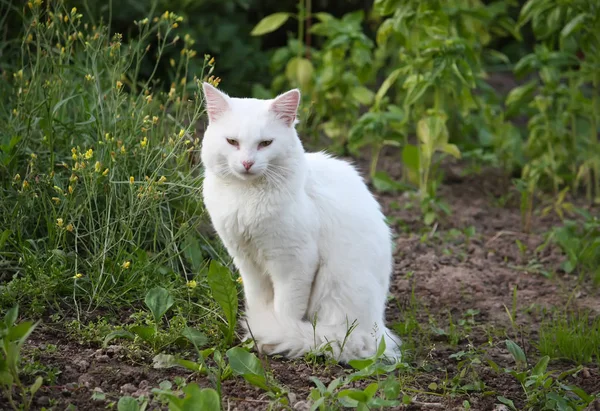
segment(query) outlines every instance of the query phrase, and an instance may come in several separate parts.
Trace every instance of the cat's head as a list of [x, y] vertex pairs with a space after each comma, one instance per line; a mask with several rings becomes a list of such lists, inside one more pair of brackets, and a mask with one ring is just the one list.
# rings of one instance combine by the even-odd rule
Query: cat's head
[[293, 166], [289, 160], [294, 160], [303, 150], [295, 129], [297, 111], [300, 99], [300, 92], [296, 89], [284, 93], [274, 99], [266, 100], [247, 98], [236, 98], [230, 97], [209, 84], [204, 82], [203, 87], [209, 123], [204, 135], [202, 147], [202, 162], [207, 169], [220, 176], [245, 180], [251, 180], [261, 177], [275, 174], [280, 175], [281, 171]]

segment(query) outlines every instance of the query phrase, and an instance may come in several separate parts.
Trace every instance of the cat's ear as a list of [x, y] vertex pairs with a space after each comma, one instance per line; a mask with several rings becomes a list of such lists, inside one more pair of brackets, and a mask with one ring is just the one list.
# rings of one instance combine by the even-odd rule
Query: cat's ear
[[229, 103], [229, 98], [227, 95], [205, 81], [203, 84], [203, 88], [207, 113], [209, 118], [209, 122], [214, 122], [224, 114], [230, 108]]
[[299, 89], [293, 89], [275, 98], [270, 107], [270, 111], [275, 114], [277, 118], [281, 119], [288, 127], [292, 127], [295, 123], [296, 117], [301, 95]]

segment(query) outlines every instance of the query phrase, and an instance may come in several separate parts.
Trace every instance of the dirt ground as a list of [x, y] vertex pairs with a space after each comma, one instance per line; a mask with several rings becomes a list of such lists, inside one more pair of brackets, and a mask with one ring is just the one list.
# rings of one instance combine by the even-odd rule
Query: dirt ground
[[[446, 170], [446, 180], [439, 193], [452, 210], [452, 214], [433, 229], [424, 232], [418, 210], [405, 208], [408, 200], [400, 194], [382, 194], [378, 196], [392, 222], [396, 235], [395, 267], [390, 291], [394, 298], [390, 301], [387, 314], [390, 324], [404, 319], [403, 309], [415, 301], [418, 305], [417, 316], [420, 324], [425, 326], [434, 319], [438, 327], [447, 328], [449, 315], [458, 320], [469, 310], [478, 310], [470, 334], [461, 337], [456, 346], [451, 346], [445, 337], [427, 339], [425, 346], [415, 347], [409, 361], [417, 370], [408, 384], [415, 390], [431, 391], [430, 383], [441, 384], [446, 377], [457, 374], [457, 361], [449, 358], [451, 354], [474, 347], [482, 351], [482, 358], [490, 358], [503, 367], [512, 366], [512, 360], [504, 346], [504, 329], [511, 333], [509, 318], [503, 306], [511, 307], [514, 287], [517, 287], [518, 325], [522, 327], [518, 342], [528, 354], [536, 355], [532, 343], [536, 335], [543, 307], [563, 307], [568, 303], [573, 308], [584, 308], [600, 314], [600, 297], [592, 287], [560, 272], [549, 278], [527, 267], [535, 248], [544, 241], [543, 233], [560, 222], [554, 214], [546, 217], [535, 216], [532, 233], [522, 233], [518, 199], [509, 200], [503, 208], [498, 205], [499, 199], [507, 194], [505, 178], [493, 173], [462, 176], [459, 168]], [[162, 381], [178, 375], [188, 378], [190, 374], [177, 369], [154, 370], [150, 361], [131, 362], [118, 345], [106, 348], [81, 346], [65, 337], [64, 331], [43, 326], [33, 334], [28, 350], [56, 343], [58, 349], [52, 353], [40, 352], [39, 361], [61, 369], [56, 386], [44, 386], [35, 398], [34, 410], [56, 404], [52, 409], [61, 410], [71, 403], [79, 410], [105, 409], [107, 402], [91, 400], [93, 392], [102, 390], [107, 399], [116, 400], [123, 394], [134, 395], [147, 394]], [[411, 393], [415, 404], [397, 409], [460, 409], [467, 398], [474, 410], [507, 409], [495, 406], [497, 394], [512, 399], [518, 408], [523, 405], [524, 394], [519, 384], [510, 376], [493, 372], [489, 367], [481, 367], [478, 374], [485, 384], [487, 394], [437, 396]], [[308, 377], [317, 376], [326, 384], [333, 378], [349, 371], [341, 366], [316, 366], [305, 361], [287, 361], [271, 359], [268, 364], [276, 379], [290, 391], [294, 410], [308, 410], [307, 397], [314, 385]], [[223, 381], [225, 410], [259, 410], [268, 408], [269, 400], [265, 394], [238, 377]], [[591, 394], [600, 392], [600, 369], [592, 365], [568, 380]], [[555, 271], [562, 260], [557, 249], [549, 248], [536, 258], [541, 270]], [[460, 238], [447, 237], [452, 228], [462, 230], [470, 226], [475, 226], [475, 234], [468, 245]], [[388, 153], [382, 157], [382, 164], [392, 177], [398, 177], [396, 154]], [[574, 364], [551, 362], [550, 369], [560, 371], [572, 368]], [[493, 329], [501, 333], [489, 345], [488, 338]], [[528, 252], [520, 252], [516, 239], [525, 245]], [[198, 380], [202, 386], [211, 386], [207, 380]], [[364, 171], [366, 165], [358, 161]]]

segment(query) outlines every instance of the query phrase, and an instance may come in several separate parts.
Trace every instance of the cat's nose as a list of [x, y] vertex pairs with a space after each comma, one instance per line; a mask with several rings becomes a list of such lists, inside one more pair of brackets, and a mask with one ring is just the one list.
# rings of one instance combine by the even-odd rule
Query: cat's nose
[[254, 162], [252, 161], [242, 161], [242, 163], [247, 172], [248, 171], [249, 171], [252, 166], [253, 166]]

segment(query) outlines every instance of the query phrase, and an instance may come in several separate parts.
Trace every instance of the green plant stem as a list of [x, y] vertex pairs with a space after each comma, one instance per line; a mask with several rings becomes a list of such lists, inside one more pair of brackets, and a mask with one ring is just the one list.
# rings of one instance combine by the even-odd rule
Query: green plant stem
[[304, 34], [305, 14], [305, 0], [299, 0], [298, 7], [299, 7], [298, 14], [298, 39], [299, 45], [297, 57], [301, 58], [303, 51]]

